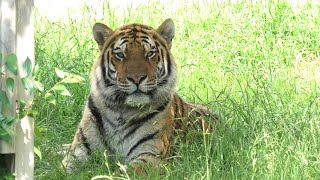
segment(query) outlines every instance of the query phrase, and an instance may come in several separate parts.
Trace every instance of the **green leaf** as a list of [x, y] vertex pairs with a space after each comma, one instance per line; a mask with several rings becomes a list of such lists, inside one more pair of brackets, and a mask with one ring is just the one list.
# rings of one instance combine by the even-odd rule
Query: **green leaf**
[[64, 72], [61, 70], [57, 68], [55, 68], [55, 71], [58, 77], [62, 78], [66, 77], [64, 76], [68, 74], [69, 73]]
[[0, 90], [0, 104], [5, 106], [9, 109], [11, 109], [11, 105], [7, 95], [5, 91]]
[[56, 105], [56, 101], [54, 95], [50, 93], [46, 93], [44, 97], [45, 100], [52, 104]]
[[33, 110], [29, 110], [27, 113], [28, 116], [33, 118], [40, 113], [39, 112], [37, 109], [31, 109]]
[[14, 123], [16, 122], [16, 118], [14, 117], [6, 117], [1, 114], [0, 115], [0, 139], [2, 139], [8, 142], [8, 143], [12, 143], [12, 136], [16, 135], [15, 134], [15, 131], [13, 127]]
[[65, 86], [61, 84], [59, 84], [57, 85], [52, 88], [54, 91], [60, 95], [67, 96], [71, 96], [70, 92], [69, 92]]
[[8, 54], [5, 59], [5, 65], [6, 69], [7, 69], [12, 73], [15, 75], [17, 75], [17, 58], [15, 54]]
[[44, 89], [43, 84], [38, 81], [34, 80], [33, 81], [34, 88], [38, 89], [40, 92], [43, 92]]
[[75, 75], [71, 75], [69, 76], [68, 76], [62, 80], [62, 82], [67, 83], [80, 83], [84, 81], [84, 78], [80, 77], [82, 76]]
[[25, 108], [26, 106], [26, 102], [22, 100], [18, 100], [18, 118], [21, 119], [25, 116], [26, 112]]
[[2, 123], [2, 124], [6, 124], [6, 126], [10, 127], [17, 122], [17, 118], [12, 116], [8, 116], [10, 117], [5, 117], [5, 118]]
[[38, 156], [41, 161], [42, 159], [42, 154], [40, 150], [36, 147], [34, 145], [34, 153]]
[[40, 69], [38, 64], [35, 64], [34, 68], [33, 69], [33, 75], [37, 75], [38, 74]]
[[32, 70], [32, 64], [31, 60], [27, 57], [23, 64], [23, 69], [26, 75], [25, 77], [27, 77], [31, 74]]
[[46, 138], [44, 135], [44, 133], [48, 130], [45, 128], [40, 128], [39, 126], [35, 126], [34, 128], [34, 132], [35, 136], [41, 140], [45, 140]]
[[13, 92], [14, 88], [14, 79], [10, 77], [9, 76], [6, 80], [6, 85], [9, 91]]
[[5, 128], [1, 127], [0, 128], [0, 139], [2, 139], [7, 142], [10, 143], [12, 142], [12, 138], [11, 137]]
[[21, 79], [24, 89], [25, 89], [30, 93], [28, 94], [32, 94], [33, 90], [33, 84], [31, 80], [27, 77], [25, 77]]
[[2, 122], [3, 121], [5, 120], [5, 116], [0, 113], [0, 125]]

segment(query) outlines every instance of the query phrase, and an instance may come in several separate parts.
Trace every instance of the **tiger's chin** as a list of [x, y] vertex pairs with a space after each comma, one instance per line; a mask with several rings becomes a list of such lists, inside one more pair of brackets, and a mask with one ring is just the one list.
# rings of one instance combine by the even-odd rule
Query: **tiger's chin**
[[135, 93], [128, 95], [125, 101], [125, 105], [126, 104], [133, 107], [141, 107], [151, 103], [151, 97], [150, 99], [149, 95], [142, 93]]

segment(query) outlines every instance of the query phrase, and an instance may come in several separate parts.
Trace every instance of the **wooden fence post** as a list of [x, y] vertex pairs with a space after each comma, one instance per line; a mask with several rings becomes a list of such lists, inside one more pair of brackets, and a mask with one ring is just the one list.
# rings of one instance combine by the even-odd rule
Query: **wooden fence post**
[[[34, 31], [33, 14], [34, 0], [0, 0], [0, 50], [3, 55], [10, 53], [14, 53], [17, 55], [18, 63], [18, 74], [15, 78], [15, 87], [13, 93], [7, 92], [9, 96], [10, 102], [12, 102], [12, 109], [16, 109], [16, 100], [18, 99], [27, 102], [34, 97], [30, 93], [24, 89], [20, 78], [25, 76], [22, 66], [23, 63], [27, 57], [34, 63]], [[7, 163], [9, 170], [13, 171], [14, 170], [16, 174], [16, 179], [26, 180], [33, 179], [34, 159], [34, 123], [32, 118], [25, 116], [16, 125], [16, 135], [14, 139], [13, 145], [8, 144], [0, 139], [0, 158], [4, 158]], [[4, 78], [2, 78], [0, 73], [0, 81], [1, 83], [0, 88], [5, 88]], [[6, 115], [12, 115], [14, 112], [4, 110], [4, 113], [9, 113]], [[9, 74], [7, 71], [5, 74]]]

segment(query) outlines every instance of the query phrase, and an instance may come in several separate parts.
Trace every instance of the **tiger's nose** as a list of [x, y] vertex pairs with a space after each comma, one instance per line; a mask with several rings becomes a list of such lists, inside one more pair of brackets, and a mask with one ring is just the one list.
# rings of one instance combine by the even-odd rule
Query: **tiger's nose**
[[139, 85], [143, 80], [147, 78], [147, 75], [131, 75], [133, 76], [128, 76], [127, 79], [132, 82], [136, 84], [137, 85]]

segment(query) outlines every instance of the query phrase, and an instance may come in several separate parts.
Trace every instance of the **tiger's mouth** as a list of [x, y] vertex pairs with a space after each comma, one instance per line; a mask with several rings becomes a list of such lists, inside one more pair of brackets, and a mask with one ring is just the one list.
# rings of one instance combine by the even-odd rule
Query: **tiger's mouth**
[[126, 99], [125, 104], [135, 107], [138, 107], [151, 103], [151, 98], [149, 94], [141, 91], [142, 90], [137, 90], [129, 94], [128, 95]]
[[148, 95], [148, 93], [146, 92], [144, 92], [139, 89], [138, 89], [133, 92], [128, 95]]

